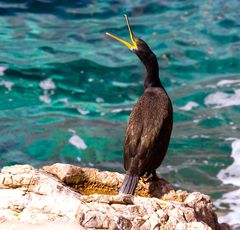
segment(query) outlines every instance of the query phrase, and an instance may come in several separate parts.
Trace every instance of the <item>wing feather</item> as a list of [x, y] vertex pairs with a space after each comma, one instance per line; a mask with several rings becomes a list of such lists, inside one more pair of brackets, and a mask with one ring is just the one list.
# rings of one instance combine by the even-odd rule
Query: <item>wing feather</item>
[[152, 163], [148, 160], [151, 156], [152, 151], [155, 147], [156, 143], [160, 141], [159, 138], [160, 133], [165, 120], [168, 114], [168, 111], [159, 99], [159, 95], [155, 93], [145, 93], [139, 100], [134, 107], [130, 116], [127, 129], [125, 137], [124, 158], [124, 166], [127, 171], [133, 161], [138, 161], [138, 170], [142, 171], [146, 171], [149, 166], [147, 164]]

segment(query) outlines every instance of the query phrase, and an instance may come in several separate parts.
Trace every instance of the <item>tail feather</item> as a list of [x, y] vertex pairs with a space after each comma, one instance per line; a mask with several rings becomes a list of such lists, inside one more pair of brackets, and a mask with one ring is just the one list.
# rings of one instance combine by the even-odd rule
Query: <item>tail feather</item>
[[139, 176], [137, 175], [130, 175], [126, 174], [123, 181], [122, 185], [119, 191], [119, 193], [127, 194], [131, 194], [133, 195], [137, 186], [139, 180]]

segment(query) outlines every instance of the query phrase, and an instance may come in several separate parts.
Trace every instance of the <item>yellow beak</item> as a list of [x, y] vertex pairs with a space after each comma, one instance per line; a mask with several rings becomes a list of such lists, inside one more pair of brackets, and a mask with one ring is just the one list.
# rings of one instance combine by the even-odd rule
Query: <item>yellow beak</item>
[[132, 50], [133, 49], [137, 49], [137, 44], [135, 40], [134, 39], [134, 38], [131, 27], [130, 26], [130, 25], [127, 15], [124, 15], [126, 20], [126, 24], [127, 22], [129, 32], [130, 38], [132, 42], [132, 44], [131, 44], [126, 41], [125, 41], [110, 33], [107, 33], [105, 34], [115, 39], [120, 42], [126, 46], [130, 49]]

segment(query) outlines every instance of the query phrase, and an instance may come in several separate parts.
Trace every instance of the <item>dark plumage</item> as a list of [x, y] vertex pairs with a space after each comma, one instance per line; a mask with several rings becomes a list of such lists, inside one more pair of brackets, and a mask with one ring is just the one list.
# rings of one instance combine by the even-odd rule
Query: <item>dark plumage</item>
[[[119, 192], [126, 194], [134, 194], [139, 178], [144, 175], [149, 176], [152, 174], [154, 178], [157, 178], [156, 170], [160, 165], [164, 158], [167, 151], [172, 130], [173, 118], [173, 114], [171, 101], [162, 84], [159, 78], [159, 71], [157, 59], [156, 57], [147, 44], [142, 40], [133, 35], [128, 21], [126, 16], [130, 34], [133, 45], [126, 44], [139, 58], [145, 66], [147, 71], [147, 75], [144, 82], [144, 92], [134, 107], [131, 113], [125, 135], [124, 154], [124, 166], [126, 173], [124, 180]], [[122, 40], [119, 41], [123, 43]]]

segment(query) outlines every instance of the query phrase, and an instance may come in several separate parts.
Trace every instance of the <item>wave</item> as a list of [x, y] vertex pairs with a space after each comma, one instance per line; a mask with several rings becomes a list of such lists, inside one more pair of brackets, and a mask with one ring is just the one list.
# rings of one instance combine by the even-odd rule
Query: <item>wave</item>
[[209, 95], [205, 98], [205, 104], [208, 105], [215, 105], [215, 108], [221, 108], [233, 106], [240, 105], [240, 89], [236, 89], [232, 92], [234, 93], [228, 93], [220, 92], [218, 91]]
[[231, 184], [237, 187], [238, 187], [238, 189], [224, 194], [223, 195], [220, 199], [216, 200], [214, 204], [220, 209], [225, 209], [227, 204], [228, 205], [230, 210], [231, 210], [228, 214], [224, 216], [220, 216], [219, 219], [220, 222], [224, 222], [233, 225], [239, 225], [240, 227], [240, 208], [239, 210], [240, 204], [240, 179], [239, 181], [240, 175], [240, 169], [239, 171], [240, 165], [240, 139], [237, 139], [233, 138], [234, 140], [231, 145], [232, 149], [231, 157], [233, 158], [233, 163], [225, 169], [223, 169], [218, 173], [217, 177], [221, 180], [223, 184]]

